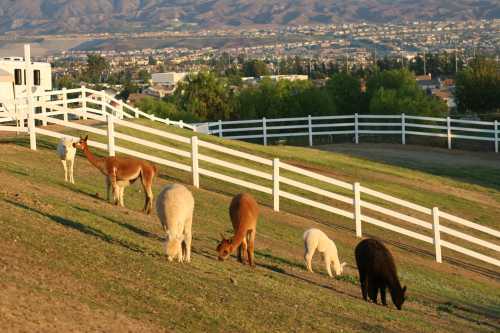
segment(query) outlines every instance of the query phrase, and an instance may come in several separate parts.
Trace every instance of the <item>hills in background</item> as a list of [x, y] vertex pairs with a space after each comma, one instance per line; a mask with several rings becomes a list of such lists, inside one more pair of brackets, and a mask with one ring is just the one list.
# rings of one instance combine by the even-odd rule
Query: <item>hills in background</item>
[[352, 22], [398, 22], [420, 20], [461, 20], [487, 18], [500, 18], [500, 0], [446, 0], [442, 1], [424, 0], [361, 0], [357, 1], [335, 0], [205, 0], [198, 1], [194, 0], [0, 0], [0, 33], [12, 31], [24, 31], [32, 33], [55, 33], [120, 32], [149, 31], [195, 27], [210, 28], [239, 27], [254, 27], [275, 25], [334, 24]]

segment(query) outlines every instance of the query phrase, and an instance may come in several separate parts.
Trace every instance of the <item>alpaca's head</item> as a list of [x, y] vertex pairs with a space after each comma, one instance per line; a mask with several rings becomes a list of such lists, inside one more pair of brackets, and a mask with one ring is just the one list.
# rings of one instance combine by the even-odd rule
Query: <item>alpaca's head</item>
[[403, 302], [404, 304], [405, 298], [406, 286], [402, 287], [404, 288], [395, 288], [392, 290], [391, 291], [391, 296], [394, 304], [397, 308], [399, 310], [403, 309], [402, 308]]
[[173, 259], [178, 258], [182, 256], [182, 247], [181, 240], [180, 240], [176, 238], [171, 238], [167, 236], [166, 240], [165, 241], [165, 250], [168, 261], [172, 261]]
[[216, 249], [218, 253], [218, 259], [222, 261], [228, 258], [232, 251], [231, 243], [231, 239], [226, 239], [223, 234], [222, 236], [222, 240], [221, 241], [218, 245]]
[[80, 137], [80, 140], [72, 145], [76, 148], [78, 148], [83, 150], [86, 149], [88, 146], [87, 142], [88, 138], [88, 135], [86, 135], [85, 138]]
[[345, 262], [341, 263], [343, 264], [338, 265], [338, 266], [334, 264], [334, 269], [337, 276], [339, 276], [343, 274], [343, 271], [344, 267], [348, 264]]

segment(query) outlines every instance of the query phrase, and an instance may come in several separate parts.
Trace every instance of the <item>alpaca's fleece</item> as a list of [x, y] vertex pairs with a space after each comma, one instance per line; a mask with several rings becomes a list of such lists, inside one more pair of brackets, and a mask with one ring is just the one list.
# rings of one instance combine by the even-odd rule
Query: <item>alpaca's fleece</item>
[[337, 249], [335, 244], [325, 233], [318, 229], [313, 228], [305, 231], [303, 236], [304, 242], [304, 250], [305, 252], [304, 257], [306, 264], [308, 270], [312, 272], [312, 259], [315, 252], [317, 250], [323, 254], [323, 256], [327, 272], [331, 277], [333, 277], [330, 266], [332, 261], [336, 275], [341, 275], [344, 267], [347, 263], [340, 263]]
[[76, 148], [72, 145], [75, 143], [72, 138], [64, 137], [63, 137], [58, 144], [57, 149], [57, 153], [60, 159], [63, 160], [74, 160], [76, 153]]
[[74, 161], [76, 154], [76, 147], [74, 146], [75, 142], [72, 138], [63, 137], [58, 144], [56, 150], [59, 157], [63, 166], [65, 174], [65, 181], [68, 181], [68, 177], [71, 183], [74, 183], [73, 170], [74, 165]]
[[156, 210], [162, 226], [166, 233], [165, 250], [167, 257], [169, 261], [176, 259], [180, 262], [185, 261], [190, 262], [191, 242], [191, 236], [192, 221], [194, 206], [194, 199], [191, 193], [185, 186], [178, 184], [172, 184], [164, 187], [161, 191], [156, 202]]

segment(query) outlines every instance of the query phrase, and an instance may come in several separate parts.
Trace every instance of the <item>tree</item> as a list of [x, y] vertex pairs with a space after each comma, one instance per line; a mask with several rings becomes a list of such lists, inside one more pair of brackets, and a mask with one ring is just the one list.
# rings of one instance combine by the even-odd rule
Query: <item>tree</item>
[[366, 97], [369, 102], [369, 112], [375, 114], [399, 114], [404, 113], [414, 115], [424, 115], [428, 116], [435, 115], [439, 116], [448, 111], [445, 103], [435, 97], [429, 96], [417, 85], [414, 75], [406, 69], [396, 69], [382, 72], [378, 71], [373, 73], [367, 81], [367, 88]]
[[470, 67], [460, 72], [457, 76], [455, 94], [457, 105], [459, 111], [473, 111], [479, 113], [486, 113], [500, 110], [500, 67], [491, 59], [479, 58], [474, 60]]
[[266, 75], [269, 75], [269, 71], [266, 63], [260, 60], [252, 60], [244, 63], [243, 68], [244, 75], [248, 77], [258, 77]]
[[203, 120], [210, 120], [229, 119], [233, 110], [233, 103], [232, 94], [225, 79], [217, 77], [212, 73], [208, 72], [201, 72], [197, 74], [191, 74], [185, 79], [179, 83], [174, 95], [177, 104], [179, 109], [195, 115]]
[[89, 54], [87, 57], [87, 65], [86, 69], [83, 74], [85, 80], [94, 83], [100, 83], [104, 81], [109, 76], [110, 66], [108, 61], [103, 57], [99, 55], [95, 55]]
[[148, 83], [151, 78], [151, 74], [145, 69], [140, 69], [138, 73], [138, 78], [141, 82], [146, 83]]
[[326, 89], [330, 96], [332, 101], [335, 105], [337, 112], [341, 114], [350, 114], [359, 113], [361, 110], [363, 102], [363, 96], [361, 92], [359, 79], [347, 73], [344, 72], [333, 75], [326, 85]]

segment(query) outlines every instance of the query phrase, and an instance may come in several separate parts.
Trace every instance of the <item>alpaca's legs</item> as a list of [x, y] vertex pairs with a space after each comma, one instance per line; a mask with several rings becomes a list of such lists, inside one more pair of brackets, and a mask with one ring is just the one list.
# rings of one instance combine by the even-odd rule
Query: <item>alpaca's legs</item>
[[188, 263], [190, 263], [191, 259], [191, 247], [192, 237], [191, 230], [187, 231], [185, 231], [183, 244], [185, 245], [185, 261]]
[[248, 241], [246, 237], [244, 238], [243, 239], [241, 244], [238, 248], [239, 252], [237, 253], [240, 254], [241, 252], [241, 257], [240, 255], [238, 259], [242, 264], [246, 264], [247, 263], [249, 259], [247, 254], [248, 248]]
[[66, 162], [66, 160], [61, 160], [61, 164], [62, 163], [65, 175], [65, 180], [67, 183], [68, 179], [68, 172]]
[[312, 259], [314, 255], [315, 251], [315, 248], [314, 250], [307, 248], [305, 252], [304, 258], [306, 263], [307, 270], [310, 272], [313, 272], [312, 265]]
[[120, 186], [119, 189], [119, 203], [121, 207], [124, 207], [124, 194], [125, 186]]
[[74, 176], [73, 172], [74, 168], [74, 160], [68, 160], [69, 166], [69, 179], [72, 184], [74, 184]]
[[252, 230], [247, 233], [249, 239], [248, 243], [248, 247], [247, 251], [248, 259], [250, 266], [255, 267], [254, 254], [254, 246], [256, 230]]
[[361, 288], [362, 294], [364, 300], [367, 301], [368, 280], [364, 272], [360, 269], [358, 269], [359, 275], [359, 279], [361, 284]]
[[374, 279], [369, 279], [368, 286], [368, 293], [369, 297], [373, 302], [373, 303], [377, 304], [377, 300], [378, 288], [379, 290], [378, 285]]
[[383, 285], [380, 287], [381, 301], [384, 306], [388, 305], [387, 304], [386, 299], [386, 287], [387, 286]]
[[153, 204], [153, 195], [152, 188], [154, 175], [154, 171], [152, 170], [146, 170], [146, 173], [144, 169], [142, 170], [141, 171], [141, 179], [143, 187], [145, 194], [145, 205], [143, 210], [148, 216], [151, 212]]
[[324, 256], [325, 265], [328, 275], [331, 277], [333, 277], [331, 269], [331, 260], [329, 256], [325, 255]]
[[109, 177], [104, 178], [106, 179], [106, 185], [107, 197], [107, 201], [110, 202], [111, 198], [111, 185]]

